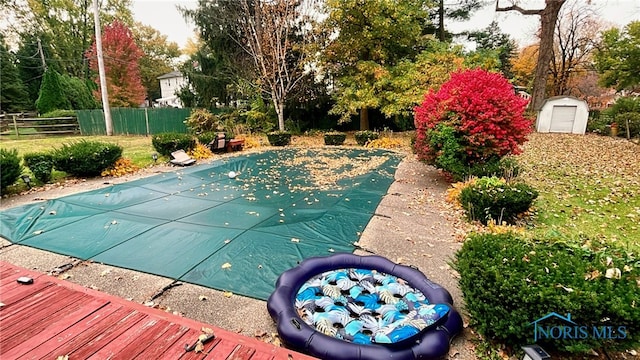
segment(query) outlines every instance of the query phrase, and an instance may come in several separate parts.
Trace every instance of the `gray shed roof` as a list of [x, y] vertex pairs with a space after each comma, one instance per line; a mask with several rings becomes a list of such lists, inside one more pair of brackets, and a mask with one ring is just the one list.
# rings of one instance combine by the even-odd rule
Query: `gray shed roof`
[[183, 74], [179, 71], [173, 71], [171, 72], [157, 77], [157, 79], [162, 80], [160, 79], [174, 78], [183, 77]]

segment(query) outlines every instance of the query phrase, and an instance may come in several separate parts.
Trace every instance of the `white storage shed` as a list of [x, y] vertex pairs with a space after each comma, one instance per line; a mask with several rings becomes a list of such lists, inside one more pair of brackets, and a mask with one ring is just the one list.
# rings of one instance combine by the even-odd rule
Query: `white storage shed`
[[587, 122], [589, 114], [587, 102], [571, 96], [557, 96], [546, 99], [538, 113], [536, 125], [537, 132], [549, 133], [547, 132], [565, 133], [584, 134], [586, 130]]

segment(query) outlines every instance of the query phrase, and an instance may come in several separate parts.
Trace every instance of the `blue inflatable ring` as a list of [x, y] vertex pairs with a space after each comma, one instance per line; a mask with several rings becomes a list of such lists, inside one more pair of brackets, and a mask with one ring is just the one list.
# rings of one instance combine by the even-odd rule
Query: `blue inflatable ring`
[[[462, 318], [453, 307], [453, 299], [447, 290], [432, 282], [416, 269], [394, 263], [380, 256], [361, 256], [350, 254], [338, 254], [328, 257], [318, 257], [306, 259], [296, 267], [285, 272], [278, 278], [275, 290], [267, 302], [268, 311], [277, 324], [278, 332], [284, 344], [291, 348], [322, 359], [350, 360], [401, 359], [440, 359], [448, 353], [450, 341], [462, 330]], [[369, 330], [376, 328], [375, 318], [378, 326], [386, 331]], [[365, 290], [356, 281], [362, 279]]]

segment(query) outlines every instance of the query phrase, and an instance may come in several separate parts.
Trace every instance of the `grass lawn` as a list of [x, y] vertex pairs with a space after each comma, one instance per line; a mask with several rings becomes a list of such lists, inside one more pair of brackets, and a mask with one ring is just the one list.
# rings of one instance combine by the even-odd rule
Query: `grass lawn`
[[63, 136], [59, 137], [22, 138], [18, 140], [3, 140], [0, 144], [0, 148], [12, 149], [13, 148], [17, 149], [20, 156], [32, 152], [46, 152], [56, 148], [60, 148], [62, 144], [69, 144], [84, 139], [92, 141], [97, 141], [113, 143], [117, 144], [123, 147], [123, 157], [129, 158], [139, 166], [149, 166], [153, 161], [150, 155], [155, 151], [151, 143], [151, 137], [137, 136], [93, 136], [89, 137], [77, 136]]
[[640, 146], [628, 141], [604, 136], [593, 135], [547, 134], [533, 133], [524, 147], [524, 151], [518, 158], [524, 170], [521, 177], [541, 193], [534, 206], [537, 214], [534, 227], [527, 231], [536, 238], [554, 237], [567, 238], [572, 240], [601, 239], [617, 243], [630, 249], [640, 249]]

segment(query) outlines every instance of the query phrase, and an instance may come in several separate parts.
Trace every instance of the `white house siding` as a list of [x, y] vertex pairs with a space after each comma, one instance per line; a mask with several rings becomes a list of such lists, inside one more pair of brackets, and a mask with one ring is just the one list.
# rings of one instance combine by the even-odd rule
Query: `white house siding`
[[180, 91], [184, 86], [187, 86], [187, 82], [182, 73], [178, 71], [176, 71], [163, 75], [158, 78], [160, 82], [161, 98], [155, 100], [159, 105], [164, 106], [182, 107], [181, 101], [177, 98], [176, 93]]

